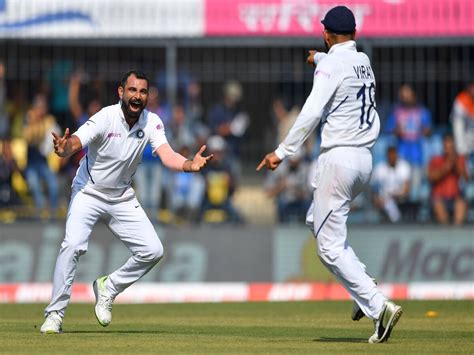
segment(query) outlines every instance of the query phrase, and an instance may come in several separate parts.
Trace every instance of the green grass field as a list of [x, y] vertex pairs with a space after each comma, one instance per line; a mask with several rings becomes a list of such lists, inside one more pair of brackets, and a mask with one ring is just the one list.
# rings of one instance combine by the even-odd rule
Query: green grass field
[[[373, 332], [373, 323], [365, 318], [359, 322], [350, 321], [351, 304], [347, 302], [238, 303], [210, 304], [114, 305], [113, 323], [107, 329], [99, 326], [93, 313], [93, 306], [89, 304], [73, 304], [69, 307], [63, 326], [64, 333], [57, 335], [43, 335], [38, 332], [42, 322], [43, 305], [17, 304], [0, 305], [0, 354], [38, 353], [83, 354], [100, 353], [104, 354], [153, 353], [245, 353], [249, 354], [272, 353], [369, 353], [380, 354], [429, 353], [446, 354], [459, 353], [474, 354], [474, 303], [466, 301], [409, 301], [400, 303], [404, 309], [404, 314], [395, 328], [388, 343], [378, 344], [367, 344], [367, 339]], [[430, 309], [440, 313], [437, 317], [429, 318], [425, 314]]]

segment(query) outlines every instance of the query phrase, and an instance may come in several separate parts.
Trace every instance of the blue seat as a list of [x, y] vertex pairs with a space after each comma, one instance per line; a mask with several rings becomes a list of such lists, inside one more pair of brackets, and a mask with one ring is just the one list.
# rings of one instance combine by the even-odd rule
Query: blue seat
[[423, 138], [422, 144], [423, 154], [423, 160], [425, 165], [428, 165], [430, 161], [433, 157], [437, 155], [441, 155], [443, 151], [443, 139], [442, 135], [438, 133], [434, 133], [431, 137], [427, 137]]
[[470, 205], [474, 205], [474, 182], [472, 181], [468, 181], [470, 182], [465, 183], [464, 189], [463, 189], [466, 200]]

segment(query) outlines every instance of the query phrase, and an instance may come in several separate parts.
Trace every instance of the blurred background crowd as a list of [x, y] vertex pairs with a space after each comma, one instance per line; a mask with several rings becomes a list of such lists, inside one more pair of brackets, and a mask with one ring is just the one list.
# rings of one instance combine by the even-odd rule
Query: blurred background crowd
[[[74, 68], [70, 61], [65, 60], [56, 62], [32, 93], [30, 88], [8, 83], [5, 79], [6, 66], [0, 62], [0, 149], [1, 153], [0, 204], [4, 219], [30, 218], [46, 220], [64, 218], [70, 185], [80, 161], [86, 153], [86, 149], [67, 159], [61, 159], [53, 154], [51, 132], [62, 133], [67, 127], [73, 132], [104, 106], [117, 102], [118, 98], [105, 102], [103, 95], [106, 87], [100, 78], [92, 78], [85, 70]], [[227, 81], [222, 88], [222, 95], [206, 109], [202, 104], [200, 83], [190, 77], [183, 78], [182, 96], [173, 103], [169, 102], [163, 93], [165, 85], [162, 73], [157, 73], [156, 78], [151, 77], [149, 92], [148, 110], [158, 114], [165, 125], [168, 139], [176, 151], [192, 159], [193, 155], [201, 145], [206, 144], [208, 152], [214, 154], [214, 158], [203, 174], [176, 173], [164, 169], [159, 159], [153, 155], [150, 147], [145, 151], [142, 163], [135, 176], [134, 185], [139, 199], [155, 221], [183, 223], [204, 221], [242, 223], [243, 219], [231, 201], [241, 175], [240, 147], [249, 124], [249, 116], [239, 104], [242, 97], [242, 85], [236, 81]]]
[[[284, 138], [298, 115], [302, 103], [309, 90], [307, 82], [291, 82], [291, 96], [285, 91], [289, 88], [283, 85], [277, 90], [247, 98], [244, 87], [237, 79], [213, 84], [213, 91], [204, 98], [202, 84], [191, 71], [178, 71], [175, 97], [168, 99], [166, 72], [160, 70], [148, 73], [151, 79], [148, 109], [159, 115], [164, 122], [168, 138], [174, 149], [191, 158], [201, 144], [206, 144], [208, 153], [214, 154], [214, 158], [203, 174], [187, 174], [167, 171], [148, 148], [134, 179], [137, 196], [154, 221], [164, 223], [301, 223], [311, 202], [311, 177], [317, 162], [320, 141], [318, 130], [299, 152], [285, 161], [279, 169], [265, 176], [254, 172], [255, 164], [266, 147], [276, 147]], [[374, 149], [374, 169], [371, 186], [354, 203], [351, 221], [365, 223], [432, 222], [458, 225], [473, 221], [474, 191], [474, 82], [466, 82], [449, 102], [449, 116], [440, 122], [435, 120], [431, 111], [418, 96], [414, 84], [401, 83], [393, 93], [392, 102], [380, 102], [379, 109], [382, 125], [381, 135]], [[51, 132], [61, 133], [67, 128], [74, 131], [103, 107], [117, 102], [116, 89], [120, 76], [118, 72], [115, 83], [75, 65], [71, 59], [54, 60], [36, 80], [18, 81], [8, 79], [9, 65], [0, 62], [0, 215], [3, 221], [22, 219], [61, 219], [65, 217], [71, 182], [84, 151], [68, 159], [60, 159], [52, 153]], [[258, 105], [259, 116], [250, 113], [252, 105]]]
[[[64, 220], [73, 176], [85, 151], [67, 159], [59, 159], [52, 152], [51, 131], [62, 133], [67, 127], [73, 132], [101, 108], [118, 102], [117, 88], [122, 74], [131, 69], [143, 70], [150, 78], [148, 109], [162, 117], [169, 141], [174, 149], [191, 158], [203, 143], [215, 157], [208, 168], [200, 175], [173, 173], [164, 168], [150, 150], [146, 151], [134, 179], [136, 194], [154, 222], [165, 224], [212, 223], [259, 224], [265, 225], [302, 223], [311, 197], [311, 177], [317, 163], [320, 141], [318, 128], [302, 149], [273, 173], [255, 172], [256, 166], [266, 152], [276, 148], [288, 132], [312, 88], [313, 69], [304, 62], [310, 49], [324, 51], [320, 21], [328, 9], [336, 5], [330, 0], [202, 0], [156, 1], [28, 0], [22, 1], [0, 0], [0, 221], [37, 220]], [[363, 0], [348, 3], [357, 18], [357, 47], [370, 57], [377, 84], [375, 98], [382, 125], [380, 137], [373, 149], [374, 167], [371, 185], [354, 203], [350, 223], [424, 223], [461, 224], [474, 222], [474, 31], [472, 19], [472, 0], [421, 0], [415, 1]]]

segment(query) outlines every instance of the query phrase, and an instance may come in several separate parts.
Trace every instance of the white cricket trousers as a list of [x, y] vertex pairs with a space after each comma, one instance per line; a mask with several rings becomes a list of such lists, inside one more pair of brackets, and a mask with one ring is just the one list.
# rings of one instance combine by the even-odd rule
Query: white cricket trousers
[[121, 267], [109, 275], [106, 284], [107, 289], [112, 297], [115, 297], [129, 286], [141, 278], [157, 264], [163, 255], [163, 247], [152, 224], [136, 198], [124, 202], [112, 203], [104, 201], [94, 196], [77, 190], [73, 192], [69, 206], [66, 224], [65, 237], [61, 245], [54, 272], [52, 298], [51, 303], [45, 308], [45, 314], [56, 310], [62, 317], [69, 302], [79, 257], [87, 251], [88, 243], [93, 227], [99, 219], [103, 220], [114, 235], [122, 241], [131, 251], [132, 255]]
[[366, 267], [357, 257], [347, 241], [347, 229], [346, 224], [351, 202], [364, 188], [368, 184], [372, 169], [372, 156], [369, 149], [357, 147], [336, 147], [322, 153], [319, 157], [313, 183], [314, 190], [312, 203], [308, 211], [306, 223], [310, 226], [317, 241], [318, 254], [322, 262], [343, 285], [368, 318], [377, 319], [381, 313], [385, 299], [370, 276], [365, 271]]

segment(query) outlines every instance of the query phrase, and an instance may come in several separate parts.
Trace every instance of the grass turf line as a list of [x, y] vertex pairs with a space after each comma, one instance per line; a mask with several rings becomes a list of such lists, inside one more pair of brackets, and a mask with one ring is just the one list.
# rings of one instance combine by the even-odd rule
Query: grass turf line
[[[143, 354], [160, 353], [244, 353], [252, 354], [271, 353], [372, 353], [376, 354], [405, 353], [432, 353], [445, 354], [474, 352], [474, 301], [407, 301], [399, 303], [404, 307], [404, 314], [395, 328], [388, 343], [378, 344], [367, 344], [367, 340], [373, 331], [372, 322], [366, 318], [356, 323], [350, 319], [351, 304], [347, 302], [284, 302], [262, 303], [188, 304], [114, 305], [112, 324], [105, 329], [96, 322], [92, 304], [70, 304], [63, 325], [64, 333], [59, 335], [43, 335], [38, 332], [43, 320], [43, 304], [0, 304], [0, 354], [16, 353], [81, 354], [103, 353]], [[431, 318], [424, 316], [429, 309], [440, 313], [437, 317]]]

